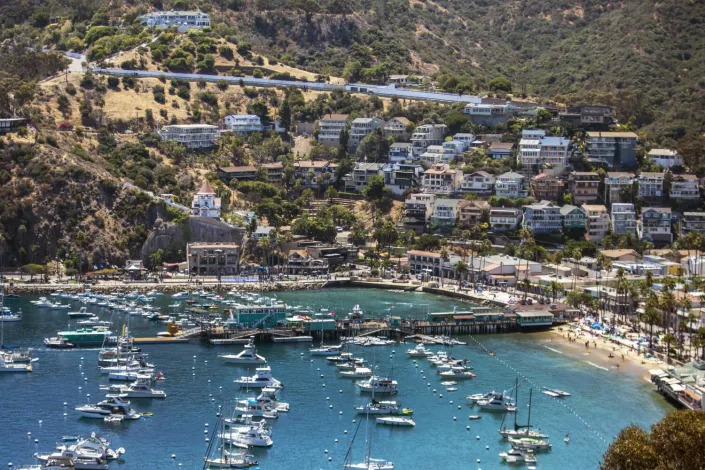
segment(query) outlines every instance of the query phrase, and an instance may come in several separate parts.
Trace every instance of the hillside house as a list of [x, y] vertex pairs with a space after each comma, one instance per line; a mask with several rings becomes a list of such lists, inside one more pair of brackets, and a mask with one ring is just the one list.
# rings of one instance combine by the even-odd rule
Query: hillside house
[[494, 127], [500, 124], [506, 124], [509, 118], [513, 117], [518, 113], [518, 108], [510, 102], [503, 104], [475, 103], [470, 103], [465, 106], [464, 111], [470, 121], [478, 125], [489, 127]]
[[671, 179], [671, 186], [669, 195], [671, 199], [691, 200], [689, 201], [700, 200], [700, 195], [699, 182], [697, 176], [689, 174], [681, 174], [679, 175], [673, 175]]
[[396, 142], [391, 144], [389, 152], [388, 157], [390, 163], [396, 163], [410, 161], [414, 159], [412, 151], [412, 144], [405, 142]]
[[532, 192], [534, 198], [539, 201], [544, 200], [562, 202], [565, 186], [563, 181], [546, 173], [541, 173], [532, 178], [530, 185]]
[[523, 206], [524, 210], [522, 226], [529, 228], [534, 234], [551, 233], [560, 233], [562, 226], [560, 207], [551, 202], [546, 200], [539, 201], [541, 202]]
[[411, 135], [407, 129], [412, 124], [411, 121], [404, 117], [394, 117], [385, 123], [382, 130], [384, 135], [396, 139], [406, 139]]
[[495, 183], [495, 193], [497, 197], [504, 197], [512, 199], [527, 197], [528, 195], [526, 180], [525, 176], [515, 172], [510, 171], [498, 176]]
[[668, 149], [652, 149], [647, 153], [647, 157], [652, 161], [660, 166], [665, 169], [669, 169], [675, 167], [683, 167], [683, 161], [676, 151]]
[[512, 151], [514, 147], [514, 143], [508, 142], [491, 142], [487, 151], [487, 155], [492, 158], [496, 160], [507, 158], [510, 158]]
[[638, 176], [639, 188], [639, 196], [644, 199], [661, 199], [664, 195], [664, 180], [665, 174], [658, 172], [643, 172]]
[[384, 124], [384, 121], [376, 117], [369, 118], [357, 118], [353, 120], [350, 127], [348, 143], [349, 151], [354, 152], [357, 148], [359, 144], [365, 137], [373, 132]]
[[671, 208], [659, 207], [650, 207], [642, 209], [641, 219], [637, 227], [637, 232], [640, 239], [651, 241], [655, 245], [662, 246], [673, 242], [672, 225], [672, 213]]
[[326, 114], [319, 121], [318, 143], [332, 147], [337, 147], [340, 143], [340, 135], [347, 127], [348, 114]]
[[604, 165], [608, 168], [616, 168], [621, 167], [632, 168], [636, 166], [636, 149], [638, 137], [634, 132], [587, 132], [587, 148], [588, 160], [593, 163]]
[[294, 178], [297, 180], [301, 179], [305, 187], [316, 188], [319, 186], [319, 180], [326, 184], [330, 184], [335, 181], [335, 173], [338, 167], [337, 163], [326, 161], [301, 160], [294, 163]]
[[606, 199], [611, 203], [617, 203], [622, 202], [623, 196], [626, 193], [630, 192], [636, 179], [634, 173], [626, 172], [607, 172], [606, 177], [604, 181], [606, 193]]
[[517, 208], [492, 208], [489, 214], [490, 226], [494, 232], [501, 232], [514, 230], [518, 229], [523, 217], [523, 213], [521, 209]]
[[200, 29], [211, 26], [210, 18], [208, 14], [200, 11], [179, 11], [171, 10], [169, 11], [161, 11], [151, 12], [139, 17], [139, 21], [149, 27], [167, 29], [176, 26], [179, 32], [185, 32], [192, 28]]
[[577, 206], [566, 204], [560, 208], [560, 210], [563, 230], [576, 230], [585, 229], [587, 216], [585, 210]]
[[609, 231], [609, 224], [610, 222], [608, 210], [604, 205], [596, 204], [583, 204], [582, 207], [586, 214], [586, 232], [585, 236], [586, 240], [594, 243], [598, 243], [606, 236]]
[[391, 191], [394, 195], [401, 195], [419, 186], [423, 172], [423, 168], [421, 165], [401, 163], [391, 163], [384, 166], [382, 170], [385, 181], [385, 187]]
[[343, 179], [345, 191], [352, 192], [361, 192], [365, 187], [373, 176], [382, 175], [382, 170], [386, 164], [378, 163], [356, 162], [352, 171], [347, 175]]
[[568, 188], [573, 200], [573, 203], [577, 205], [593, 202], [599, 200], [599, 188], [600, 180], [599, 175], [595, 172], [577, 172], [575, 171], [570, 173], [568, 180]]
[[487, 172], [485, 171], [477, 171], [472, 173], [463, 175], [460, 185], [460, 192], [471, 192], [483, 196], [487, 196], [491, 195], [495, 184], [495, 177]]
[[463, 176], [462, 170], [456, 169], [452, 169], [446, 164], [440, 163], [434, 165], [429, 169], [424, 172], [422, 179], [422, 187], [424, 192], [449, 195], [457, 191], [460, 187]]
[[637, 231], [636, 229], [637, 223], [636, 213], [634, 205], [630, 203], [612, 203], [611, 217], [612, 231], [621, 235], [632, 234], [636, 235]]
[[411, 138], [413, 157], [419, 157], [431, 145], [443, 145], [444, 137], [447, 132], [447, 126], [443, 124], [425, 124], [427, 125], [418, 126], [414, 131]]
[[207, 180], [204, 180], [198, 191], [193, 198], [191, 207], [192, 211], [192, 215], [196, 216], [214, 218], [220, 218], [221, 203], [221, 199], [217, 197], [215, 192]]
[[159, 133], [163, 140], [174, 141], [190, 149], [209, 148], [214, 146], [218, 140], [220, 135], [217, 126], [202, 124], [183, 124], [179, 125], [166, 125]]
[[263, 132], [264, 127], [259, 116], [248, 114], [242, 114], [240, 115], [229, 115], [224, 118], [224, 124], [226, 129], [231, 131], [238, 135], [246, 135], [255, 132]]

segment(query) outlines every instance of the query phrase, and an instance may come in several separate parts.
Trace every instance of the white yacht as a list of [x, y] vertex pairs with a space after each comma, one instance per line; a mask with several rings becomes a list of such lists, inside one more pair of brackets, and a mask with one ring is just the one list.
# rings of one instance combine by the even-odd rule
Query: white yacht
[[84, 417], [102, 419], [110, 415], [115, 414], [124, 416], [127, 419], [139, 419], [140, 415], [130, 408], [130, 401], [125, 401], [118, 397], [109, 397], [95, 405], [84, 405], [74, 408]]
[[54, 304], [45, 297], [41, 297], [39, 298], [41, 299], [29, 301], [37, 307], [43, 308], [50, 307]]
[[345, 464], [343, 468], [346, 470], [394, 470], [395, 468], [394, 463], [392, 462], [381, 459], [375, 459], [366, 457], [364, 462], [357, 463], [353, 463]]
[[261, 432], [259, 426], [252, 426], [244, 433], [240, 433], [233, 437], [232, 442], [235, 446], [247, 448], [251, 446], [254, 447], [269, 447], [273, 445], [273, 440], [268, 434]]
[[189, 292], [184, 291], [171, 295], [172, 299], [177, 299], [188, 298], [189, 296]]
[[14, 362], [11, 357], [12, 356], [8, 357], [7, 355], [0, 353], [0, 373], [23, 373], [32, 372], [33, 369], [31, 363], [18, 362]]
[[340, 376], [343, 378], [370, 378], [372, 375], [372, 370], [366, 367], [358, 367], [353, 370], [340, 371]]
[[353, 370], [359, 367], [364, 367], [366, 363], [365, 359], [359, 358], [352, 358], [352, 360], [345, 362], [339, 362], [335, 364], [338, 371], [348, 371]]
[[476, 403], [480, 400], [490, 399], [493, 395], [494, 391], [489, 393], [480, 393], [467, 396], [466, 395], [466, 400], [472, 404]]
[[427, 357], [430, 352], [423, 344], [418, 344], [415, 348], [406, 350], [408, 356], [411, 357]]
[[511, 398], [507, 396], [505, 392], [499, 393], [492, 392], [491, 397], [480, 399], [475, 403], [482, 409], [488, 411], [511, 412], [515, 412], [518, 411]]
[[250, 415], [253, 417], [262, 417], [270, 419], [274, 419], [278, 418], [278, 411], [267, 403], [250, 397], [249, 399], [237, 400], [235, 410], [242, 414]]
[[397, 391], [397, 381], [387, 378], [381, 378], [378, 376], [373, 376], [366, 380], [361, 381], [356, 384], [360, 389], [361, 392], [364, 392], [380, 394], [395, 394]]
[[342, 345], [338, 345], [336, 346], [322, 346], [317, 348], [313, 348], [309, 349], [310, 354], [314, 356], [335, 356], [339, 354], [342, 348]]
[[256, 369], [255, 375], [251, 376], [243, 376], [233, 381], [242, 387], [257, 388], [270, 387], [281, 388], [281, 382], [272, 377], [270, 367], [265, 366]]
[[501, 436], [505, 438], [513, 438], [517, 439], [526, 437], [534, 439], [546, 439], [549, 437], [548, 434], [543, 433], [539, 430], [535, 430], [527, 428], [523, 428], [515, 430], [513, 429], [507, 429], [505, 428], [498, 431]]
[[477, 376], [462, 366], [453, 366], [450, 370], [441, 372], [440, 373], [441, 378], [446, 379], [462, 380], [471, 379]]
[[80, 311], [76, 311], [68, 312], [68, 316], [71, 318], [89, 318], [94, 316], [92, 313], [88, 312], [87, 308], [86, 306], [82, 306], [79, 310]]
[[512, 446], [521, 450], [550, 450], [552, 446], [549, 441], [545, 440], [529, 438], [530, 437], [516, 438], [512, 438], [508, 438], [508, 439]]
[[271, 408], [272, 408], [279, 412], [288, 412], [290, 408], [289, 403], [282, 402], [278, 400], [277, 395], [278, 389], [276, 388], [264, 387], [266, 388], [261, 389], [261, 393], [257, 396], [257, 400], [266, 404]]
[[0, 322], [14, 322], [21, 321], [22, 317], [21, 312], [16, 313], [12, 313], [8, 308], [3, 308], [0, 312]]
[[223, 354], [219, 355], [226, 363], [239, 364], [262, 364], [266, 363], [266, 359], [262, 356], [256, 353], [256, 349], [254, 343], [251, 342], [246, 345], [244, 350], [237, 354]]
[[373, 399], [371, 401], [363, 406], [354, 407], [359, 414], [382, 415], [409, 415], [413, 414], [413, 410], [407, 408], [403, 408], [399, 402], [393, 401], [377, 401]]
[[166, 398], [166, 393], [162, 390], [152, 388], [153, 382], [150, 378], [141, 378], [127, 385], [114, 385], [109, 387], [108, 390], [112, 393], [107, 396], [116, 396], [122, 399], [129, 398]]
[[536, 458], [532, 450], [528, 449], [524, 450], [515, 448], [513, 448], [506, 452], [499, 453], [499, 455], [504, 461], [508, 463], [529, 464], [536, 464]]
[[384, 416], [376, 418], [376, 423], [386, 425], [393, 426], [397, 426], [412, 427], [416, 425], [415, 421], [411, 418], [402, 417], [394, 416]]

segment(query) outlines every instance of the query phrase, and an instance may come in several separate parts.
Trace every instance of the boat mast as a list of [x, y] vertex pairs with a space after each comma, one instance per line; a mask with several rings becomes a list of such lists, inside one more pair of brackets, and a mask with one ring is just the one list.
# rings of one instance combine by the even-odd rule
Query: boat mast
[[531, 427], [530, 422], [531, 411], [532, 403], [532, 393], [533, 389], [530, 389], [529, 407], [528, 414], [527, 426], [525, 427], [529, 428]]
[[516, 394], [515, 403], [516, 410], [514, 414], [514, 427], [515, 431], [519, 429], [519, 427], [517, 423], [517, 417], [519, 409], [518, 400], [518, 378], [517, 376], [515, 383], [514, 393]]

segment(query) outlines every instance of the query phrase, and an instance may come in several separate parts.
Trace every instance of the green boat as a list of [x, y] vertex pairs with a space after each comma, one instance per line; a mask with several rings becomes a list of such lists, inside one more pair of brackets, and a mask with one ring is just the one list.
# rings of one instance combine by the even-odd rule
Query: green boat
[[104, 342], [112, 333], [111, 331], [103, 328], [83, 328], [70, 331], [59, 331], [57, 335], [64, 338], [69, 342], [77, 346], [98, 345], [102, 345]]

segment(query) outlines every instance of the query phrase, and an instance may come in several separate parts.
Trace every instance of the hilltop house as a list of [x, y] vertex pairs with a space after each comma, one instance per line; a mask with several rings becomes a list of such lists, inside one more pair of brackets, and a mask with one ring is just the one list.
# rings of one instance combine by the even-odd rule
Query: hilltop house
[[483, 171], [477, 171], [472, 173], [463, 175], [460, 185], [460, 192], [471, 192], [483, 196], [489, 196], [493, 190], [495, 182], [495, 177], [487, 172]]
[[180, 11], [170, 10], [172, 11], [151, 12], [139, 17], [139, 21], [149, 27], [161, 28], [166, 29], [176, 25], [179, 32], [184, 32], [192, 28], [198, 29], [211, 26], [209, 15], [200, 11]]
[[659, 165], [665, 169], [669, 169], [675, 167], [683, 167], [683, 161], [676, 151], [668, 149], [653, 149], [648, 152], [647, 157], [655, 163]]
[[528, 196], [528, 191], [526, 187], [526, 178], [522, 175], [518, 173], [510, 171], [498, 176], [495, 183], [495, 193], [497, 197], [504, 197], [512, 199], [515, 199]]
[[229, 115], [224, 118], [224, 124], [227, 130], [229, 130], [239, 135], [245, 135], [254, 132], [263, 132], [264, 127], [259, 116], [247, 114], [241, 115]]
[[505, 125], [509, 118], [515, 116], [518, 111], [517, 107], [509, 102], [502, 104], [476, 103], [470, 103], [465, 106], [464, 111], [470, 121], [475, 124], [490, 127], [494, 127], [501, 123]]
[[218, 218], [220, 217], [221, 199], [217, 197], [215, 192], [207, 180], [204, 180], [200, 188], [193, 198], [191, 207], [192, 209], [192, 215], [203, 217]]
[[562, 122], [568, 123], [579, 128], [600, 128], [609, 126], [614, 121], [615, 113], [614, 108], [603, 106], [568, 106], [565, 111], [559, 112], [558, 118]]

